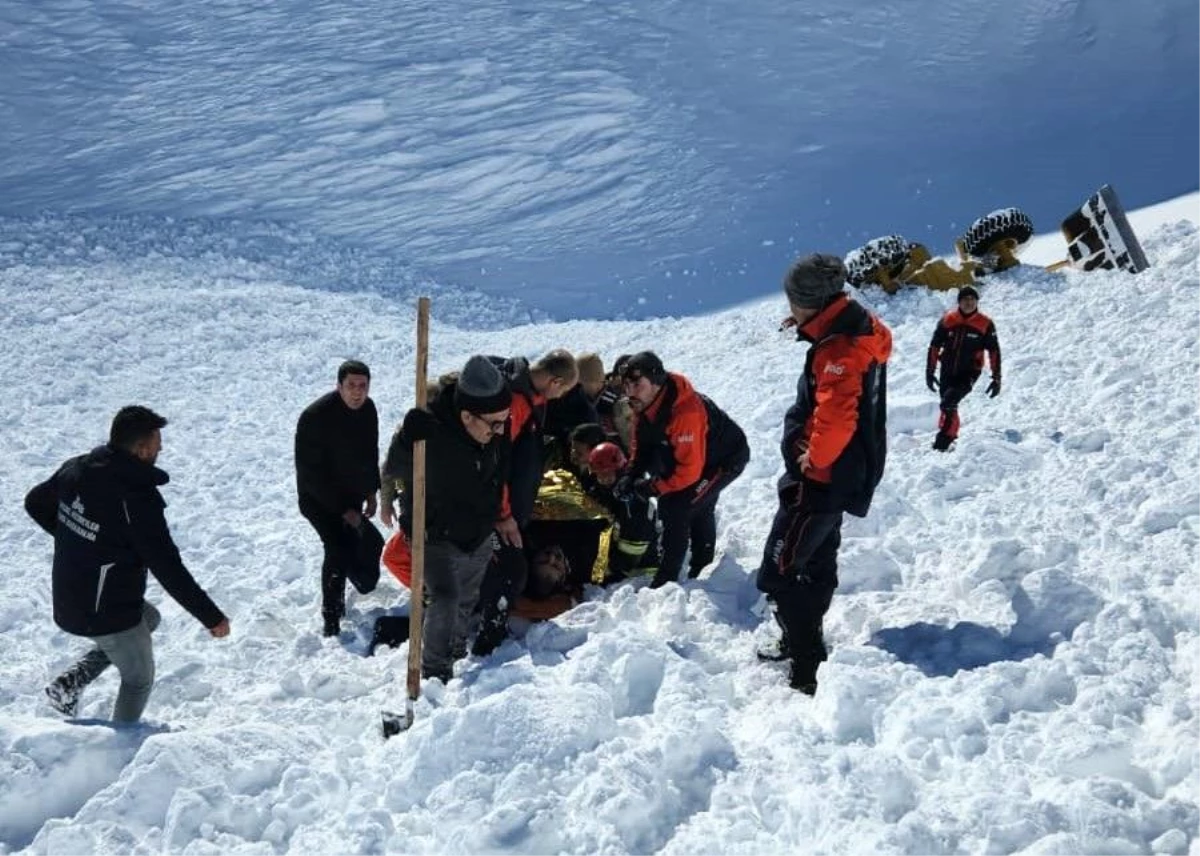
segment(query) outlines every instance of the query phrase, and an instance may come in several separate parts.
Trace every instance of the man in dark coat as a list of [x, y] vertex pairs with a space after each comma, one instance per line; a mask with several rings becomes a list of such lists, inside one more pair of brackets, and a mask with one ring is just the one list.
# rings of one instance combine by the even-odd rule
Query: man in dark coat
[[477, 604], [484, 575], [494, 551], [493, 530], [501, 543], [518, 550], [522, 545], [519, 529], [511, 514], [507, 497], [511, 443], [506, 435], [513, 396], [505, 379], [488, 357], [471, 356], [458, 376], [442, 385], [425, 410], [411, 409], [391, 442], [383, 468], [383, 478], [398, 479], [403, 486], [399, 521], [411, 544], [412, 536], [413, 443], [425, 440], [426, 468], [425, 500], [426, 534], [424, 561], [426, 608], [423, 617], [422, 676], [449, 682], [455, 660], [465, 656], [468, 622]]
[[168, 421], [144, 406], [122, 407], [111, 423], [109, 443], [64, 463], [52, 477], [27, 493], [24, 507], [35, 522], [55, 538], [52, 584], [55, 623], [67, 633], [91, 638], [96, 647], [45, 689], [54, 709], [74, 717], [82, 691], [114, 662], [122, 678], [112, 717], [115, 722], [138, 722], [154, 685], [154, 664], [151, 634], [160, 621], [158, 611], [144, 599], [148, 568], [166, 591], [219, 639], [230, 633], [229, 621], [185, 568], [164, 517], [165, 502], [158, 490], [170, 477], [155, 465], [162, 444], [161, 431]]
[[783, 282], [799, 340], [810, 344], [794, 403], [786, 414], [781, 448], [785, 469], [778, 485], [779, 504], [756, 581], [774, 602], [776, 619], [784, 633], [777, 653], [759, 655], [767, 659], [791, 659], [791, 686], [809, 695], [815, 694], [817, 668], [827, 655], [821, 626], [837, 585], [837, 558], [844, 512], [864, 517], [883, 471], [886, 452], [886, 364], [891, 352], [891, 330], [843, 292], [846, 273], [840, 258], [819, 254], [803, 258], [792, 266]]
[[360, 539], [377, 508], [377, 492], [380, 486], [377, 408], [369, 396], [370, 370], [364, 363], [350, 359], [338, 368], [336, 389], [318, 398], [304, 410], [298, 421], [295, 437], [295, 463], [300, 511], [316, 531], [324, 548], [322, 571], [322, 611], [324, 636], [337, 636], [345, 610], [345, 582], [358, 560]]

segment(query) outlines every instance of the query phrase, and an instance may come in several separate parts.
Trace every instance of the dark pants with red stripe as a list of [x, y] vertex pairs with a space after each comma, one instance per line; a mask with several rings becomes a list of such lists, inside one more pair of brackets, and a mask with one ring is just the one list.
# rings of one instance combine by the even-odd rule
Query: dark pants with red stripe
[[757, 585], [774, 603], [777, 621], [783, 632], [782, 647], [793, 663], [793, 683], [815, 684], [817, 667], [827, 654], [822, 631], [822, 623], [838, 584], [837, 557], [841, 541], [842, 511], [830, 511], [820, 488], [806, 482], [782, 494], [757, 576]]
[[677, 580], [690, 544], [689, 578], [696, 578], [707, 565], [711, 564], [715, 556], [716, 534], [715, 509], [720, 492], [739, 476], [748, 462], [749, 454], [747, 448], [745, 456], [739, 456], [689, 488], [660, 496], [657, 502], [658, 516], [662, 526], [662, 558], [652, 586], [657, 587]]
[[951, 439], [957, 439], [960, 423], [958, 412], [958, 405], [972, 390], [979, 375], [968, 375], [966, 376], [945, 378], [941, 380], [939, 385], [940, 395], [940, 405], [939, 432]]

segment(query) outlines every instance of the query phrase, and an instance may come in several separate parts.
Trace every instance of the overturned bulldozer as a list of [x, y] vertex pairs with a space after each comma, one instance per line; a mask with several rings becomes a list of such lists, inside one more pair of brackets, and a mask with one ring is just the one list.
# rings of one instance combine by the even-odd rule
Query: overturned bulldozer
[[[1032, 220], [1018, 208], [1004, 208], [977, 219], [955, 244], [959, 263], [958, 268], [943, 259], [934, 257], [924, 245], [906, 240], [897, 234], [874, 239], [848, 254], [845, 260], [848, 281], [854, 286], [879, 285], [887, 294], [895, 294], [902, 286], [916, 286], [941, 291], [955, 289], [974, 283], [988, 274], [1007, 270], [1020, 264], [1019, 253], [1034, 234]], [[1115, 193], [1109, 185], [1105, 185], [1063, 221], [1061, 230], [1067, 242], [1068, 259], [1046, 266], [1047, 271], [1068, 267], [1081, 270], [1120, 269], [1136, 273], [1148, 267], [1144, 254]]]

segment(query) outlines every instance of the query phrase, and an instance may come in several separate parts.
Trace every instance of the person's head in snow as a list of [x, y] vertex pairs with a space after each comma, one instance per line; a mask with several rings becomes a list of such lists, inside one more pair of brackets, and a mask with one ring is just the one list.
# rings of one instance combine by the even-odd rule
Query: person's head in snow
[[584, 423], [575, 427], [569, 436], [571, 465], [581, 473], [589, 468], [589, 455], [596, 446], [603, 443], [608, 439], [602, 426], [596, 423]]
[[458, 376], [454, 394], [454, 402], [467, 433], [478, 443], [487, 444], [496, 436], [504, 434], [508, 421], [512, 395], [507, 382], [493, 363], [485, 357], [477, 355], [470, 358]]
[[790, 311], [798, 329], [807, 323], [843, 293], [846, 279], [846, 270], [841, 259], [835, 256], [826, 254], [812, 254], [797, 260], [789, 269], [784, 280], [784, 288], [789, 304]]

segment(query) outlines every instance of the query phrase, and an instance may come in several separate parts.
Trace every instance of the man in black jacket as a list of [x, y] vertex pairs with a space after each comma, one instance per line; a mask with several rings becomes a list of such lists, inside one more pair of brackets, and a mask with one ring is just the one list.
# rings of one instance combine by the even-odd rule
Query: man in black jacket
[[493, 529], [503, 543], [518, 550], [522, 545], [519, 529], [510, 512], [507, 497], [511, 443], [506, 433], [513, 395], [500, 371], [486, 356], [471, 356], [458, 376], [443, 384], [424, 410], [412, 408], [391, 441], [382, 476], [402, 482], [400, 524], [412, 542], [413, 448], [416, 441], [426, 442], [426, 541], [424, 559], [426, 605], [423, 630], [422, 676], [449, 682], [455, 660], [465, 656], [468, 622], [478, 602], [482, 582], [493, 553]]
[[322, 569], [322, 611], [324, 636], [337, 636], [345, 610], [345, 583], [352, 566], [357, 562], [359, 540], [377, 508], [377, 493], [380, 487], [377, 409], [369, 396], [370, 372], [367, 365], [357, 360], [344, 361], [337, 371], [337, 389], [320, 397], [303, 411], [298, 421], [295, 437], [295, 461], [300, 511], [317, 532], [324, 549]]
[[115, 722], [136, 722], [141, 717], [154, 683], [154, 665], [151, 634], [160, 621], [158, 611], [144, 599], [148, 567], [167, 592], [218, 638], [229, 635], [230, 623], [186, 569], [164, 519], [165, 503], [158, 489], [170, 477], [154, 465], [162, 445], [161, 429], [168, 421], [144, 406], [123, 407], [112, 420], [109, 443], [64, 463], [51, 478], [33, 488], [24, 499], [28, 515], [55, 539], [52, 581], [55, 623], [66, 632], [91, 638], [97, 647], [45, 689], [53, 708], [74, 717], [82, 690], [114, 662], [122, 677], [113, 715]]

